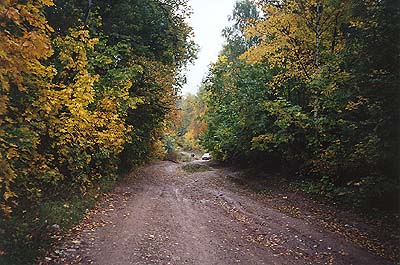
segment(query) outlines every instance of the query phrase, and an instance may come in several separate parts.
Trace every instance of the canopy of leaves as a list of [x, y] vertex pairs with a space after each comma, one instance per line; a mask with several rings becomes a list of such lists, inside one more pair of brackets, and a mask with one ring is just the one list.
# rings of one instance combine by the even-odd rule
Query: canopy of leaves
[[[109, 1], [53, 0], [28, 1], [6, 0], [0, 2], [0, 214], [3, 219], [21, 215], [29, 209], [35, 209], [44, 202], [67, 199], [72, 194], [84, 194], [97, 188], [99, 183], [116, 178], [119, 171], [125, 171], [157, 154], [164, 152], [162, 142], [168, 116], [175, 107], [182, 80], [180, 72], [195, 56], [196, 49], [192, 39], [192, 30], [186, 23], [190, 10], [185, 0], [149, 0]], [[13, 245], [17, 241], [15, 232], [20, 227], [7, 227], [8, 235], [0, 234], [0, 238], [9, 238], [0, 244], [0, 254], [19, 250]], [[30, 233], [26, 238], [33, 238]]]
[[[364, 206], [396, 209], [399, 184], [398, 172], [399, 150], [399, 61], [400, 56], [399, 25], [400, 11], [398, 1], [389, 0], [343, 1], [322, 0], [304, 1], [242, 1], [237, 4], [232, 17], [234, 23], [232, 27], [225, 29], [226, 44], [217, 62], [211, 66], [209, 75], [205, 83], [207, 111], [205, 117], [208, 128], [203, 139], [204, 146], [213, 152], [216, 158], [229, 161], [257, 161], [264, 164], [280, 162], [282, 167], [299, 176], [311, 178], [315, 181], [323, 180], [337, 191], [334, 195]], [[325, 186], [320, 184], [318, 192], [323, 192]]]

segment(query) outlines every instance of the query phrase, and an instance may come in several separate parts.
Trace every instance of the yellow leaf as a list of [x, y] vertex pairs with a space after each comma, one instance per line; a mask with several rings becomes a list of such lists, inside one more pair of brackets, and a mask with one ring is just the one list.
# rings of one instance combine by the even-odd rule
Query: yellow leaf
[[15, 193], [10, 191], [6, 191], [3, 195], [4, 200], [7, 200], [12, 197], [16, 197], [16, 194]]
[[17, 157], [19, 157], [19, 154], [16, 149], [12, 148], [8, 150], [7, 154], [7, 158], [10, 159]]

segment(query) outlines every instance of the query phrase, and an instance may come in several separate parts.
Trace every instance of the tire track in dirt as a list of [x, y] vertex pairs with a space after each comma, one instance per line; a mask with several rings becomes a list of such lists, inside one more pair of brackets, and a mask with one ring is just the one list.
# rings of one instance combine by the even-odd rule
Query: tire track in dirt
[[149, 264], [196, 264], [200, 265], [249, 264], [347, 264], [362, 265], [395, 264], [390, 261], [376, 255], [319, 226], [314, 225], [306, 220], [290, 216], [245, 193], [238, 192], [237, 187], [231, 188], [233, 184], [223, 177], [223, 170], [210, 168], [210, 171], [188, 174], [181, 169], [182, 164], [167, 162], [159, 162], [143, 168], [135, 173], [126, 181], [122, 183], [91, 212], [80, 225], [73, 229], [69, 237], [60, 242], [41, 264], [98, 264], [102, 265]]

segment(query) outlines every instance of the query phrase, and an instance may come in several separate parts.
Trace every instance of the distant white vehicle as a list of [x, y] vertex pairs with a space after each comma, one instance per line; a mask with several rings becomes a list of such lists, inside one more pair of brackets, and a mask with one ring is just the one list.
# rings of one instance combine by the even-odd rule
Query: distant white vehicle
[[211, 157], [210, 153], [207, 153], [203, 154], [203, 155], [201, 159], [204, 160], [210, 160], [211, 158]]

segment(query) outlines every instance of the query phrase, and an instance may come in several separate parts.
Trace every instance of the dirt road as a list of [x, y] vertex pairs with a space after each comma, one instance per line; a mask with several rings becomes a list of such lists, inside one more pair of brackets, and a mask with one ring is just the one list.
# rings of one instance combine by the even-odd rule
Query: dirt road
[[[80, 226], [75, 229], [71, 236], [46, 258], [48, 263], [67, 264], [100, 264], [104, 265], [147, 264], [196, 264], [200, 265], [251, 264], [356, 264], [365, 265], [395, 264], [390, 261], [377, 255], [358, 245], [342, 234], [333, 232], [321, 223], [317, 219], [307, 207], [293, 211], [286, 211], [284, 201], [293, 199], [278, 193], [263, 197], [251, 194], [233, 181], [235, 173], [221, 168], [211, 168], [207, 172], [187, 173], [181, 168], [183, 163], [159, 162], [143, 168], [122, 184], [93, 211], [89, 214]], [[284, 196], [275, 201], [271, 196]], [[296, 216], [296, 211], [302, 212]], [[209, 163], [199, 161], [195, 163]]]

